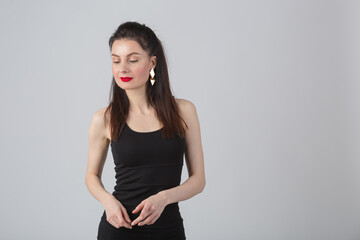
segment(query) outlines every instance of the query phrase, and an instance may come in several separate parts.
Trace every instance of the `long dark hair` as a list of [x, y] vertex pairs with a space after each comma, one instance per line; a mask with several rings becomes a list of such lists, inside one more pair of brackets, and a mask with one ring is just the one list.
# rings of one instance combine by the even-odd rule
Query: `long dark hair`
[[[163, 126], [161, 130], [163, 138], [168, 138], [176, 136], [185, 137], [185, 128], [182, 122], [188, 127], [187, 125], [180, 115], [179, 110], [174, 97], [171, 92], [167, 65], [163, 47], [160, 41], [152, 30], [144, 24], [140, 24], [137, 22], [125, 22], [120, 25], [112, 35], [109, 40], [110, 54], [112, 49], [113, 41], [121, 39], [128, 39], [137, 41], [142, 48], [147, 52], [149, 56], [156, 56], [156, 66], [154, 69], [156, 82], [152, 86], [149, 80], [150, 76], [146, 84], [146, 92], [147, 100], [151, 106], [153, 106], [156, 111], [158, 119], [162, 122]], [[104, 116], [105, 126], [107, 121], [106, 120], [107, 112], [110, 112], [110, 123], [111, 139], [117, 141], [120, 132], [125, 125], [129, 110], [129, 100], [124, 89], [120, 88], [116, 83], [114, 77], [112, 77], [111, 91], [109, 99], [110, 103], [106, 109]]]

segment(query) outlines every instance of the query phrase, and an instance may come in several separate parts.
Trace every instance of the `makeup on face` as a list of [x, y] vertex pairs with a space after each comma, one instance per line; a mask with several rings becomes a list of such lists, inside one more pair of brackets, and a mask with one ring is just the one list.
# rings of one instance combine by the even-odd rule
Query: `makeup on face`
[[127, 82], [133, 79], [134, 78], [128, 77], [120, 77], [120, 78], [123, 82]]

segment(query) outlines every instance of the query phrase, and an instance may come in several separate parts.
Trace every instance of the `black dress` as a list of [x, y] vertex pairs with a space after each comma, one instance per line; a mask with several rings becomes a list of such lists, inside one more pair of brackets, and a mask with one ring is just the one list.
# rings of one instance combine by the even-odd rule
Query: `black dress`
[[[163, 190], [175, 187], [180, 185], [183, 162], [183, 157], [185, 150], [185, 139], [178, 136], [168, 139], [161, 139], [161, 129], [150, 132], [139, 132], [133, 131], [126, 123], [117, 142], [111, 141], [111, 149], [115, 165], [115, 173], [116, 183], [113, 194], [123, 205], [126, 209], [131, 221], [135, 220], [140, 214], [143, 209], [134, 214], [132, 212], [138, 204], [145, 199]], [[138, 224], [134, 225], [131, 230], [125, 227], [116, 228], [106, 220], [106, 214], [104, 209], [98, 228], [97, 240], [139, 240], [143, 239], [162, 240], [182, 240], [186, 239], [184, 230], [183, 219], [180, 213], [178, 202], [166, 205], [160, 217], [153, 224], [138, 226]]]

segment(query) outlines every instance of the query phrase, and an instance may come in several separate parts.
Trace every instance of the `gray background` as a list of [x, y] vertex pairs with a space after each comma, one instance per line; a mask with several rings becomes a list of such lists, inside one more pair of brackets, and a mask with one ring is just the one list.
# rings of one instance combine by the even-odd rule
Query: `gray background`
[[[179, 203], [184, 222], [187, 239], [245, 239], [250, 240], [307, 239], [335, 239], [350, 240], [360, 239], [360, 108], [360, 73], [358, 64], [360, 59], [360, 1], [127, 1], [2, 1], [0, 3], [0, 65], [1, 149], [0, 182], [1, 192], [0, 239], [96, 239], [98, 225], [103, 209], [87, 190], [84, 179], [87, 162], [89, 126], [92, 114], [100, 108], [107, 106], [112, 74], [108, 42], [109, 37], [122, 22], [131, 20], [146, 24], [151, 27], [162, 41], [167, 55], [172, 88], [176, 97], [188, 99], [195, 104], [200, 119], [207, 185], [202, 193]], [[106, 188], [110, 193], [116, 181], [110, 149], [102, 178]], [[187, 170], [184, 164], [182, 183], [187, 179]]]

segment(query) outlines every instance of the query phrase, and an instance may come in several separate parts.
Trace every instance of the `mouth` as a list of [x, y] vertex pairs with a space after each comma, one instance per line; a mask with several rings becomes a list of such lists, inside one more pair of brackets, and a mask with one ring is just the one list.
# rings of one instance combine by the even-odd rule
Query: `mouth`
[[128, 82], [129, 81], [133, 79], [130, 77], [121, 77], [120, 79], [124, 82]]

